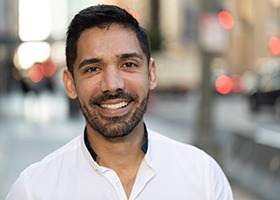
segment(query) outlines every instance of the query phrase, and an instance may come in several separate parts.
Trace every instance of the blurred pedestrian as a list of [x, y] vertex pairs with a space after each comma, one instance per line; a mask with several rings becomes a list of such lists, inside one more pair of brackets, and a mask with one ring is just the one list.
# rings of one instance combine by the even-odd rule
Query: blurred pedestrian
[[233, 199], [231, 189], [226, 177], [219, 166], [210, 156], [193, 146], [177, 142], [148, 129], [143, 120], [143, 116], [146, 109], [150, 91], [156, 87], [156, 67], [155, 62], [150, 56], [150, 46], [148, 37], [144, 30], [134, 18], [126, 11], [116, 6], [108, 5], [99, 5], [87, 8], [79, 12], [69, 25], [66, 42], [66, 55], [67, 69], [64, 73], [63, 79], [68, 96], [73, 99], [77, 98], [85, 118], [85, 129], [83, 133], [58, 150], [44, 158], [41, 162], [33, 164], [23, 171], [10, 190], [6, 200], [24, 200], [28, 199], [53, 200], [128, 199], [161, 199], [199, 199], [228, 200]]

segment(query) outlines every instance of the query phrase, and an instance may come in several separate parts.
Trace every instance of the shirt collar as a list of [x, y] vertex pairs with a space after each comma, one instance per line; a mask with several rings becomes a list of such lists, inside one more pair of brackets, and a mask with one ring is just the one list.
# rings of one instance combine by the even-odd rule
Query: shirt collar
[[[91, 156], [96, 163], [97, 160], [97, 155], [91, 146], [89, 141], [86, 127], [85, 126], [84, 133], [84, 141], [85, 145]], [[141, 148], [142, 151], [146, 154], [148, 150], [148, 132], [145, 124], [144, 122], [144, 127], [146, 138], [145, 142], [144, 143]]]
[[93, 149], [90, 145], [90, 144], [87, 133], [87, 129], [85, 127], [84, 132], [84, 139], [85, 145], [91, 156], [94, 160], [95, 162], [97, 159], [97, 155]]

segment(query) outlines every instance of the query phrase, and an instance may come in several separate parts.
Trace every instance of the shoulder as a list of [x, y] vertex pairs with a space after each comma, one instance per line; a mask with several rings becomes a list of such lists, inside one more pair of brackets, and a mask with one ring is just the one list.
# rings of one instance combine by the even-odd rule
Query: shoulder
[[73, 139], [69, 142], [55, 151], [51, 153], [44, 158], [40, 161], [29, 166], [21, 173], [24, 174], [32, 174], [38, 172], [42, 172], [48, 169], [55, 168], [63, 162], [67, 161], [68, 160], [72, 158], [69, 158], [76, 154], [74, 153], [73, 155], [73, 151], [74, 152], [78, 153], [81, 146], [82, 135], [79, 136]]
[[180, 142], [173, 139], [167, 137], [161, 134], [151, 130], [149, 130], [149, 136], [148, 134], [149, 139], [151, 155], [152, 155], [153, 159], [160, 160], [163, 162], [168, 162], [172, 161], [174, 163], [185, 165], [187, 162], [189, 166], [192, 166], [197, 169], [205, 168], [204, 170], [211, 168], [215, 168], [219, 167], [216, 161], [209, 154], [193, 145]]
[[179, 142], [162, 135], [156, 132], [149, 130], [148, 133], [149, 133], [150, 153], [153, 165], [158, 171], [162, 170], [166, 173], [161, 173], [166, 177], [167, 173], [171, 174], [176, 177], [178, 177], [177, 181], [183, 179], [188, 181], [195, 185], [205, 186], [204, 191], [207, 191], [208, 196], [216, 196], [225, 197], [224, 199], [232, 199], [230, 186], [226, 177], [219, 164], [208, 154], [204, 151], [192, 145]]
[[80, 151], [83, 137], [80, 135], [52, 153], [48, 155], [40, 161], [29, 166], [23, 170], [18, 178], [14, 183], [10, 189], [7, 199], [28, 199], [28, 196], [32, 196], [30, 193], [33, 187], [39, 188], [39, 189], [44, 187], [44, 185], [48, 185], [48, 181], [52, 183], [61, 173], [64, 168], [61, 166], [67, 165], [68, 167], [67, 169], [71, 168], [75, 162], [75, 157], [80, 157], [76, 155], [80, 153]]
[[193, 145], [180, 142], [163, 135], [152, 130], [148, 130], [149, 134], [148, 136], [152, 146], [160, 148], [164, 148], [161, 150], [167, 151], [176, 152], [178, 151], [182, 153], [182, 152], [194, 154], [199, 154], [207, 156], [207, 154], [202, 150], [198, 148]]

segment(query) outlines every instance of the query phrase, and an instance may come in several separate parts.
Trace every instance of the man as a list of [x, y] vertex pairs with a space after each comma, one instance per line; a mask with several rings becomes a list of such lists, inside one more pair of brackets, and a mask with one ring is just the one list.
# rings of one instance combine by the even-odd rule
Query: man
[[127, 12], [119, 7], [108, 5], [99, 5], [84, 9], [75, 16], [68, 29], [66, 44], [66, 53], [67, 69], [64, 73], [63, 79], [68, 96], [73, 99], [78, 98], [80, 106], [85, 118], [86, 126], [83, 134], [45, 158], [40, 162], [32, 165], [23, 171], [12, 187], [6, 200], [37, 200], [76, 200], [131, 199], [152, 200], [177, 199], [189, 199], [193, 200], [203, 199], [224, 200], [233, 199], [231, 190], [225, 175], [215, 161], [209, 156], [195, 147], [177, 142], [165, 137], [146, 128], [143, 117], [146, 108], [150, 90], [156, 88], [156, 68], [155, 61], [150, 58], [150, 49], [148, 37], [137, 21]]

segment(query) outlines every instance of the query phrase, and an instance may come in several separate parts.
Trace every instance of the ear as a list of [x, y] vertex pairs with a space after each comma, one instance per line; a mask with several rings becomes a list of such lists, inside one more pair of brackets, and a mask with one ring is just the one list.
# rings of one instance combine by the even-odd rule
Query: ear
[[150, 90], [151, 90], [155, 89], [157, 84], [156, 73], [156, 66], [155, 61], [152, 57], [150, 60], [149, 73], [149, 78], [150, 84], [149, 86]]
[[65, 71], [64, 69], [63, 78], [64, 86], [67, 94], [69, 98], [73, 99], [77, 98], [77, 94], [74, 82], [74, 79], [70, 71], [66, 69]]

